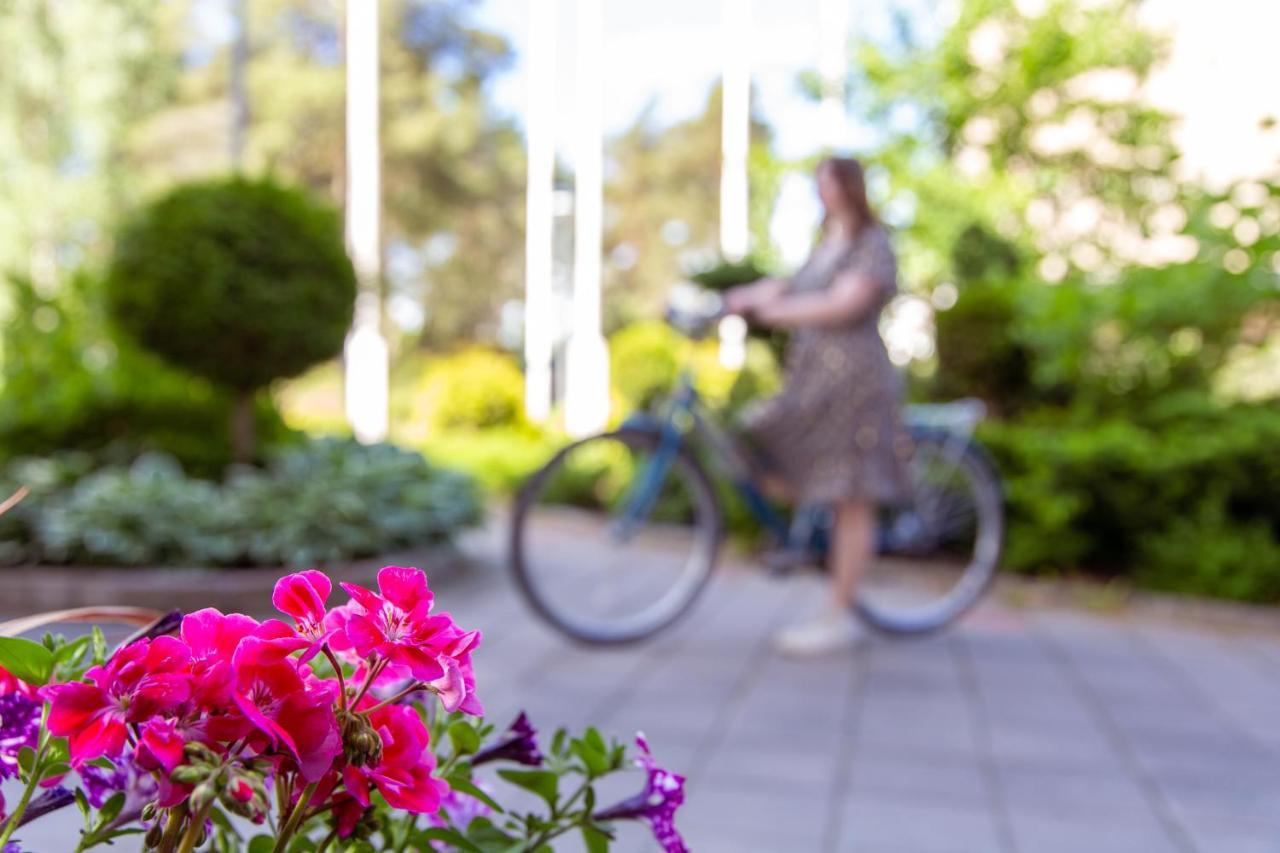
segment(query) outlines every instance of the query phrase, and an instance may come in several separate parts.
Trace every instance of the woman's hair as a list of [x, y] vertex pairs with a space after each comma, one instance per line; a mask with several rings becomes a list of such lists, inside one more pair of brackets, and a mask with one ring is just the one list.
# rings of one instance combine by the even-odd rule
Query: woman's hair
[[[878, 223], [878, 219], [870, 206], [867, 196], [865, 173], [861, 163], [853, 158], [832, 157], [824, 160], [818, 166], [818, 172], [829, 169], [838, 182], [848, 207], [857, 217], [856, 233]], [[824, 220], [824, 229], [829, 223], [830, 213]]]

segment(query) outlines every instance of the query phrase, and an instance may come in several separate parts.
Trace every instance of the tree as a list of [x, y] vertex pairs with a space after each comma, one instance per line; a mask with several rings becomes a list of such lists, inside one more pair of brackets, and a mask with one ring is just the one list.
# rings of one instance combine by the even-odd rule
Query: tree
[[19, 273], [47, 291], [56, 290], [60, 269], [99, 257], [106, 239], [103, 224], [128, 200], [129, 176], [117, 167], [129, 124], [161, 101], [174, 79], [154, 36], [172, 20], [170, 4], [157, 5], [147, 0], [80, 0], [74, 3], [50, 3], [39, 0], [9, 0], [0, 13], [0, 164], [0, 273]]
[[1167, 48], [1163, 38], [1142, 26], [1134, 0], [1104, 0], [1094, 3], [1048, 0], [1036, 14], [1024, 14], [1015, 0], [963, 0], [955, 18], [934, 42], [920, 39], [904, 16], [892, 45], [862, 44], [857, 54], [856, 109], [885, 132], [872, 158], [890, 177], [890, 212], [906, 236], [908, 278], [927, 289], [952, 278], [951, 249], [959, 235], [975, 224], [992, 229], [1040, 261], [1042, 274], [1059, 281], [1075, 269], [1106, 279], [1126, 264], [1160, 257], [1150, 238], [1171, 233], [1168, 205], [1178, 202], [1183, 189], [1170, 177], [1177, 152], [1170, 138], [1171, 117], [1143, 101], [1142, 85]]
[[[624, 318], [653, 317], [672, 283], [692, 271], [712, 266], [718, 257], [719, 184], [721, 149], [721, 93], [718, 85], [711, 91], [702, 114], [668, 127], [657, 127], [650, 108], [641, 114], [632, 126], [608, 145], [605, 249], [609, 259], [605, 271], [608, 292], [606, 325], [617, 326]], [[767, 245], [767, 218], [777, 191], [777, 162], [771, 150], [772, 131], [757, 114], [752, 116], [751, 221], [756, 250]]]
[[107, 285], [109, 308], [116, 322], [139, 342], [161, 356], [238, 394], [238, 405], [231, 429], [237, 461], [248, 461], [253, 445], [252, 393], [278, 379], [293, 376], [339, 352], [351, 319], [356, 289], [355, 273], [343, 247], [339, 215], [300, 192], [271, 182], [236, 178], [180, 187], [141, 210], [119, 233]]
[[[514, 124], [493, 111], [485, 86], [512, 57], [506, 41], [469, 23], [478, 0], [388, 0], [382, 5], [381, 84], [385, 240], [392, 263], [386, 264], [388, 290], [421, 302], [425, 318], [422, 339], [437, 347], [490, 332], [500, 304], [519, 295], [523, 278], [522, 257], [511, 248], [522, 245], [523, 148]], [[250, 9], [248, 83], [252, 112], [246, 140], [245, 172], [266, 173], [297, 182], [340, 203], [344, 194], [344, 78], [341, 43], [341, 2], [308, 0], [253, 0]], [[227, 122], [231, 113], [228, 89], [230, 50], [224, 45], [203, 63], [184, 67], [173, 103], [138, 130], [133, 148], [139, 169], [152, 175], [151, 186], [164, 185], [178, 175], [206, 174], [226, 168]]]

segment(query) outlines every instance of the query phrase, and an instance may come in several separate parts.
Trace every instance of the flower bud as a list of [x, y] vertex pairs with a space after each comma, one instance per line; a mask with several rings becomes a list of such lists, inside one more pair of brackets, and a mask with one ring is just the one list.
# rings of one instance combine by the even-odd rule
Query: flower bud
[[153, 801], [145, 803], [140, 812], [140, 819], [147, 822], [154, 820], [157, 812], [157, 804]]
[[354, 767], [361, 767], [375, 765], [381, 761], [383, 746], [381, 737], [363, 714], [346, 712], [340, 716], [340, 724], [342, 728], [343, 748], [346, 759]]
[[149, 850], [157, 848], [160, 844], [164, 833], [164, 825], [160, 822], [156, 822], [147, 831], [144, 838], [144, 847]]
[[182, 784], [195, 784], [199, 782], [208, 775], [208, 771], [206, 767], [187, 764], [189, 765], [181, 765], [173, 770], [170, 776], [171, 781]]
[[202, 813], [205, 809], [218, 795], [217, 789], [212, 780], [206, 780], [195, 787], [189, 799], [189, 809], [196, 814]]

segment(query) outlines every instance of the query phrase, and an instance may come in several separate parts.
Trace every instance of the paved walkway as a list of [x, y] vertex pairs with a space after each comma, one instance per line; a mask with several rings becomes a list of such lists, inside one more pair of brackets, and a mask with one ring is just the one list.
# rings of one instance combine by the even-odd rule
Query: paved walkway
[[875, 641], [852, 655], [806, 661], [780, 659], [767, 644], [771, 630], [814, 605], [823, 590], [816, 576], [773, 581], [757, 572], [730, 569], [684, 624], [647, 645], [619, 652], [574, 648], [533, 621], [502, 578], [497, 539], [479, 535], [466, 544], [476, 570], [440, 595], [458, 616], [486, 628], [486, 642], [478, 663], [479, 686], [496, 720], [523, 706], [540, 725], [595, 723], [620, 736], [643, 727], [661, 760], [690, 776], [689, 800], [679, 822], [694, 851], [849, 851], [885, 853], [1280, 853], [1280, 636], [1238, 636], [1101, 618], [1076, 612], [1023, 611], [991, 602], [944, 636], [914, 641]]
[[[486, 637], [477, 664], [480, 691], [497, 723], [524, 707], [542, 730], [593, 723], [620, 737], [644, 729], [660, 761], [689, 775], [689, 800], [678, 822], [696, 853], [719, 851], [913, 853], [1280, 853], [1280, 639], [1106, 619], [1076, 612], [1019, 610], [993, 601], [948, 634], [920, 641], [877, 641], [850, 655], [798, 662], [777, 657], [768, 646], [769, 632], [819, 600], [819, 579], [803, 576], [779, 583], [742, 568], [725, 570], [688, 620], [648, 645], [616, 652], [575, 648], [536, 622], [517, 599], [501, 567], [499, 537], [489, 531], [464, 542], [471, 570], [437, 577], [437, 599], [465, 624], [483, 627]], [[654, 849], [640, 827], [628, 827], [617, 849], [623, 853]], [[32, 851], [62, 853], [56, 827], [45, 825]], [[640, 780], [627, 773], [601, 799], [633, 793]]]

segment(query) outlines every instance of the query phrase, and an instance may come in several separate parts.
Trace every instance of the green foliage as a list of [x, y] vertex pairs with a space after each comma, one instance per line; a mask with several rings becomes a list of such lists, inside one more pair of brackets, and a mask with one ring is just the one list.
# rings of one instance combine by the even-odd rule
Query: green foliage
[[524, 424], [524, 377], [516, 361], [506, 354], [482, 348], [471, 348], [446, 357], [431, 367], [427, 385], [428, 394], [432, 397], [432, 424], [438, 430], [471, 430], [516, 427]]
[[671, 392], [687, 353], [688, 345], [685, 339], [663, 322], [651, 321], [631, 324], [611, 336], [609, 343], [611, 383], [629, 410], [647, 410]]
[[[232, 458], [228, 433], [209, 425], [226, 423], [234, 405], [229, 393], [169, 365], [115, 334], [107, 321], [100, 279], [81, 271], [68, 277], [50, 294], [23, 278], [8, 279], [5, 293], [7, 305], [0, 369], [0, 461], [20, 456], [46, 456], [60, 451], [84, 450], [113, 461], [127, 461], [146, 451], [158, 451], [176, 457], [185, 469], [201, 476], [217, 476]], [[256, 407], [256, 433], [269, 445], [290, 440], [290, 434], [265, 398]]]
[[987, 424], [980, 436], [998, 458], [1006, 483], [1009, 523], [1006, 564], [1017, 571], [1072, 570], [1083, 566], [1131, 576], [1142, 583], [1176, 591], [1264, 602], [1280, 602], [1280, 576], [1275, 570], [1280, 511], [1273, 496], [1280, 493], [1280, 466], [1273, 451], [1280, 439], [1280, 414], [1267, 407], [1221, 407], [1193, 395], [1152, 413], [1141, 422], [1115, 416], [1097, 421]]
[[19, 460], [6, 467], [0, 482], [8, 491], [26, 483], [33, 493], [1, 521], [5, 535], [4, 562], [40, 562], [121, 565], [297, 565], [349, 559], [446, 539], [456, 529], [478, 522], [482, 508], [469, 478], [427, 464], [420, 455], [388, 445], [367, 446], [332, 438], [278, 451], [265, 469], [236, 469], [224, 485], [188, 477], [171, 457], [146, 454], [129, 466], [112, 466], [88, 472], [89, 459], [72, 453], [45, 459]]
[[253, 391], [279, 378], [293, 376], [339, 352], [351, 319], [356, 289], [355, 274], [343, 246], [339, 215], [300, 192], [272, 182], [235, 178], [181, 186], [142, 209], [120, 230], [106, 285], [111, 316], [141, 344], [183, 368], [237, 391]]
[[755, 258], [749, 257], [737, 262], [722, 259], [715, 265], [694, 272], [688, 277], [694, 282], [710, 290], [723, 291], [735, 286], [752, 282], [766, 276], [768, 272]]
[[776, 391], [781, 383], [778, 361], [769, 345], [753, 340], [748, 342], [745, 364], [741, 370], [732, 371], [720, 366], [718, 344], [714, 339], [693, 344], [663, 322], [652, 321], [635, 323], [621, 329], [610, 338], [611, 381], [625, 413], [651, 409], [672, 391], [682, 368], [686, 365], [692, 370], [700, 392], [708, 402], [732, 414], [753, 400]]
[[[605, 325], [609, 330], [658, 314], [671, 286], [686, 268], [705, 265], [717, 258], [718, 186], [721, 167], [721, 92], [718, 85], [709, 93], [703, 113], [670, 126], [660, 126], [648, 109], [608, 146], [609, 157], [618, 167], [604, 188], [608, 212], [604, 251], [612, 262], [605, 266]], [[750, 129], [750, 180], [752, 251], [759, 255], [768, 251], [767, 219], [778, 190], [778, 158], [772, 151], [772, 130], [753, 110]]]

